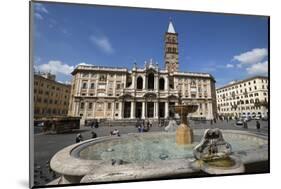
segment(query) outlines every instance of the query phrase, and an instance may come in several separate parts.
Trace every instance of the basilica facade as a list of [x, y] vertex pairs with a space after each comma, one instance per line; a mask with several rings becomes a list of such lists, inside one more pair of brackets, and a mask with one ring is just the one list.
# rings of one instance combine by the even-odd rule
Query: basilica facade
[[178, 36], [171, 21], [170, 20], [167, 32], [165, 33], [164, 58], [165, 69], [161, 69], [159, 65], [151, 59], [145, 63], [140, 68], [135, 62], [132, 69], [111, 67], [107, 67], [90, 65], [80, 65], [76, 67], [72, 73], [72, 85], [70, 97], [69, 112], [69, 116], [80, 116], [82, 120], [101, 119], [110, 119], [114, 120], [121, 119], [165, 119], [176, 116], [173, 110], [173, 106], [179, 103], [187, 104], [191, 103], [198, 104], [198, 110], [190, 116], [201, 119], [214, 119], [217, 115], [215, 85], [215, 81], [211, 74], [205, 73], [183, 72], [179, 71], [179, 63]]

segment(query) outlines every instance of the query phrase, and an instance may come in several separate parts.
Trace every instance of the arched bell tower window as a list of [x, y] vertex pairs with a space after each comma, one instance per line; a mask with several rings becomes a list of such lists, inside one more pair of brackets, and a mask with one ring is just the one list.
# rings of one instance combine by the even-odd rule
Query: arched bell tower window
[[152, 73], [151, 72], [148, 76], [148, 89], [154, 89], [154, 74]]
[[169, 79], [169, 87], [172, 89], [174, 89], [174, 79], [175, 78], [171, 77]]
[[137, 79], [137, 89], [143, 89], [143, 80], [141, 76], [140, 75]]
[[165, 82], [164, 78], [160, 78], [159, 81], [159, 90], [164, 90], [165, 86]]

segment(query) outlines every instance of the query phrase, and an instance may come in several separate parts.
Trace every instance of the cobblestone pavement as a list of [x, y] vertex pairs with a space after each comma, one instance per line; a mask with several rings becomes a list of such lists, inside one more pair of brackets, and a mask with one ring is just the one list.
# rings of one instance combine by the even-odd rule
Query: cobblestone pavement
[[[52, 180], [59, 177], [59, 175], [51, 171], [49, 167], [49, 162], [53, 155], [60, 150], [65, 147], [75, 143], [76, 134], [81, 133], [83, 137], [83, 141], [91, 138], [91, 131], [93, 130], [97, 133], [98, 137], [103, 136], [107, 136], [113, 129], [117, 128], [120, 132], [121, 135], [128, 133], [139, 132], [135, 126], [120, 126], [118, 127], [101, 127], [92, 129], [88, 127], [69, 133], [61, 134], [47, 134], [39, 133], [35, 134], [34, 142], [34, 146], [35, 158], [34, 156], [35, 164], [35, 176], [34, 174], [35, 185], [44, 185]], [[190, 121], [190, 126], [195, 129], [196, 128], [200, 129], [213, 128], [229, 129], [238, 130], [246, 130], [255, 133], [263, 135], [268, 135], [268, 121], [260, 121], [261, 125], [260, 131], [257, 131], [255, 124], [257, 124], [255, 120], [248, 122], [248, 129], [244, 129], [243, 126], [236, 126], [234, 121], [218, 121], [212, 125], [209, 121], [204, 123], [199, 121]], [[164, 131], [164, 127], [155, 127], [155, 126], [150, 129], [150, 132], [160, 131]]]

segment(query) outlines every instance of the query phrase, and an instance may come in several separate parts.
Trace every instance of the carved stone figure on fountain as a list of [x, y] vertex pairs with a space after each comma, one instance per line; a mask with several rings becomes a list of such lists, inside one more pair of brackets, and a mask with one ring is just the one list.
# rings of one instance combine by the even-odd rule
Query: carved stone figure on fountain
[[245, 171], [244, 166], [241, 160], [237, 157], [232, 155], [232, 148], [230, 144], [224, 140], [221, 129], [208, 129], [205, 131], [200, 143], [193, 149], [193, 153], [196, 160], [192, 165], [197, 168], [201, 169], [205, 172], [212, 174], [222, 174], [241, 173]]

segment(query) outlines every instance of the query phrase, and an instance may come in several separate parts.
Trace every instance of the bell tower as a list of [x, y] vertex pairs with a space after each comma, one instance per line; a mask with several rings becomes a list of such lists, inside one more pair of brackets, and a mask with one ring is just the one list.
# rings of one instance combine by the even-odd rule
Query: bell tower
[[164, 59], [165, 63], [165, 69], [168, 70], [169, 73], [177, 72], [179, 67], [178, 58], [178, 33], [176, 33], [172, 22], [170, 18], [168, 29], [166, 33], [165, 34], [165, 46], [164, 51], [165, 49], [165, 55]]

